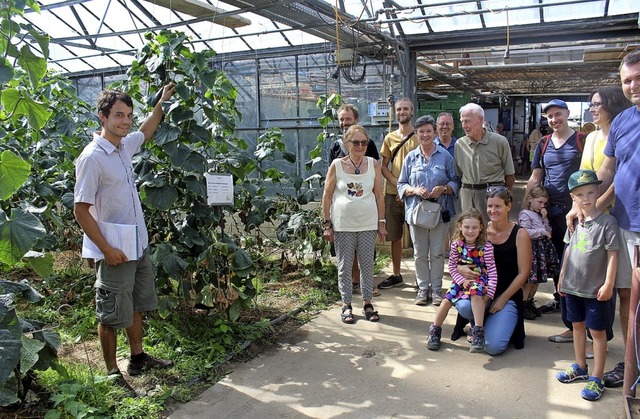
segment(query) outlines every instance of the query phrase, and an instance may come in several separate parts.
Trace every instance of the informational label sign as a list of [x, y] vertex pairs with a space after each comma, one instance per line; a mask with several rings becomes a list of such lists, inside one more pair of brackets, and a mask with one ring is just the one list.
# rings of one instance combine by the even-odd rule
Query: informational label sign
[[234, 201], [233, 188], [233, 178], [231, 174], [215, 174], [205, 173], [204, 175], [206, 179], [207, 191], [207, 201], [208, 205], [233, 205]]

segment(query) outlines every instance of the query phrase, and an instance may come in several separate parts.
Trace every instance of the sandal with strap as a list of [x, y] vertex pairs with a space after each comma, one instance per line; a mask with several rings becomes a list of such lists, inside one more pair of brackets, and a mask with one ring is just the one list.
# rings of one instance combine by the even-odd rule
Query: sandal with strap
[[354, 319], [352, 307], [351, 305], [344, 305], [342, 308], [341, 318], [342, 322], [348, 324], [352, 324], [354, 323]]
[[380, 320], [380, 318], [377, 311], [374, 311], [374, 308], [372, 304], [368, 303], [363, 306], [363, 314], [369, 322], [376, 322]]

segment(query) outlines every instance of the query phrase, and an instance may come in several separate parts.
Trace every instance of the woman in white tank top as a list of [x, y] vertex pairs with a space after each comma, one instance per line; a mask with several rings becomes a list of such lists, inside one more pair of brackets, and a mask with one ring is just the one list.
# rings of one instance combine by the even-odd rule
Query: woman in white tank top
[[335, 242], [336, 254], [338, 261], [338, 283], [343, 303], [341, 318], [344, 323], [351, 324], [355, 320], [351, 304], [353, 287], [351, 273], [353, 263], [356, 253], [360, 267], [360, 283], [363, 302], [363, 314], [368, 321], [379, 321], [379, 316], [372, 306], [374, 253], [377, 235], [383, 240], [386, 235], [384, 197], [380, 164], [374, 159], [364, 156], [369, 139], [365, 129], [358, 125], [353, 125], [347, 130], [344, 141], [349, 154], [339, 159], [335, 159], [328, 170], [322, 202], [322, 208], [324, 219], [324, 239]]

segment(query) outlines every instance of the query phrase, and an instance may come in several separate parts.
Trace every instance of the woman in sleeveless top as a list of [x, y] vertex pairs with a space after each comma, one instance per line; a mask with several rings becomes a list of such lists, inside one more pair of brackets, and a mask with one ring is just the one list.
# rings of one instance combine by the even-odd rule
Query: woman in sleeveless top
[[[491, 355], [496, 355], [505, 351], [512, 340], [516, 349], [522, 349], [524, 345], [525, 332], [524, 328], [522, 287], [529, 277], [532, 263], [531, 242], [527, 231], [516, 224], [509, 221], [509, 212], [512, 206], [512, 195], [505, 186], [489, 187], [487, 193], [487, 211], [490, 220], [487, 231], [487, 235], [494, 248], [494, 257], [498, 275], [495, 297], [491, 303], [485, 322], [485, 351]], [[473, 316], [470, 304], [466, 305], [459, 302], [456, 307], [462, 316], [473, 321]], [[462, 268], [458, 271], [468, 279], [472, 279], [478, 274], [467, 268]]]
[[355, 322], [352, 306], [352, 267], [356, 253], [360, 267], [360, 283], [363, 302], [363, 315], [370, 321], [379, 321], [379, 316], [371, 304], [374, 278], [374, 254], [377, 234], [383, 241], [386, 235], [384, 198], [380, 165], [376, 160], [365, 156], [366, 147], [369, 140], [365, 129], [358, 125], [352, 125], [345, 134], [345, 141], [349, 154], [339, 159], [335, 159], [328, 170], [322, 201], [322, 210], [324, 218], [324, 236], [326, 240], [334, 241], [338, 263], [338, 283], [343, 305], [341, 316], [342, 322], [350, 324]]

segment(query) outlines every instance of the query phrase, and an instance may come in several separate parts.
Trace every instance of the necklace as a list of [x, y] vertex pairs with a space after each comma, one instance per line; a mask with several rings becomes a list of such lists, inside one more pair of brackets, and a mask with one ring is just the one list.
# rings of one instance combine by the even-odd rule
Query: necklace
[[351, 158], [350, 156], [348, 157], [355, 169], [354, 172], [357, 175], [361, 174], [360, 173], [360, 167], [362, 164], [364, 160], [363, 158], [360, 163], [357, 166]]

